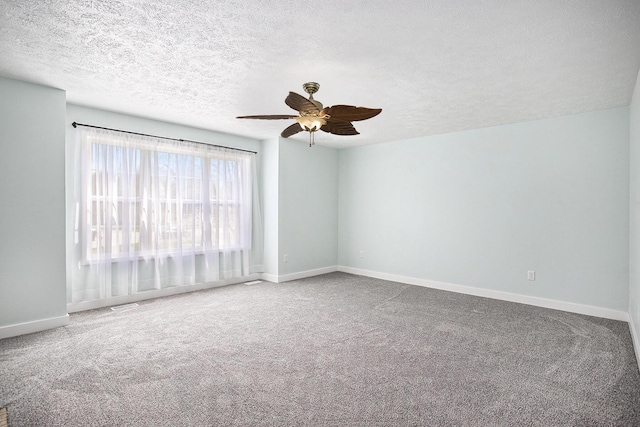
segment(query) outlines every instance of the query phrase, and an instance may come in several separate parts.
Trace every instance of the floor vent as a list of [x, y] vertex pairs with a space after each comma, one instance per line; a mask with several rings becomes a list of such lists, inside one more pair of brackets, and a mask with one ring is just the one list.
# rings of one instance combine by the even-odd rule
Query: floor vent
[[7, 427], [9, 426], [8, 421], [8, 413], [7, 408], [0, 408], [0, 427]]
[[137, 303], [131, 303], [127, 304], [116, 306], [111, 307], [111, 310], [116, 311], [120, 311], [135, 308], [139, 306]]
[[243, 283], [246, 285], [254, 285], [262, 283], [262, 281], [260, 280], [257, 280], [253, 281]]

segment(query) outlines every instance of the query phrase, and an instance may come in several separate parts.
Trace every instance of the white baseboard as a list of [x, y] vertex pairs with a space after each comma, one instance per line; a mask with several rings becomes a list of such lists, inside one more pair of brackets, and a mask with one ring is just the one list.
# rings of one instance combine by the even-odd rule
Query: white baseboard
[[118, 296], [104, 299], [87, 301], [67, 304], [67, 311], [71, 313], [125, 304], [156, 298], [184, 293], [224, 286], [241, 283], [249, 281], [261, 279], [262, 275], [260, 272], [246, 276], [206, 283], [191, 285], [174, 287], [157, 290], [152, 290], [130, 295]]
[[0, 339], [13, 337], [33, 333], [65, 326], [69, 324], [69, 315], [65, 314], [64, 316], [61, 316], [22, 323], [4, 326], [0, 326]]
[[274, 283], [278, 283], [278, 275], [271, 274], [267, 273], [262, 273], [261, 275], [261, 279], [266, 281]]
[[370, 277], [414, 285], [471, 295], [496, 299], [553, 309], [592, 316], [628, 322], [630, 317], [627, 312], [605, 308], [585, 305], [549, 299], [480, 288], [422, 279], [379, 272], [343, 266], [338, 266], [337, 270], [343, 272]]
[[280, 283], [319, 275], [333, 272], [338, 271], [338, 266], [331, 266], [327, 267], [293, 273], [284, 275], [262, 274], [262, 278], [265, 280], [276, 283]]
[[638, 366], [640, 369], [640, 337], [638, 334], [639, 331], [635, 326], [632, 316], [629, 316], [629, 324], [634, 350]]

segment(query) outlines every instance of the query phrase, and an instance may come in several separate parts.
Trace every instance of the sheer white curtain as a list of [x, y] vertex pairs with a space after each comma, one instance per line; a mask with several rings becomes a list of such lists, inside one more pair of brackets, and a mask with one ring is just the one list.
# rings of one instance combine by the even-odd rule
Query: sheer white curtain
[[76, 211], [68, 299], [71, 303], [135, 294], [143, 291], [203, 283], [244, 276], [261, 270], [262, 258], [261, 222], [257, 190], [255, 154], [201, 144], [151, 137], [100, 129], [80, 127], [76, 132], [76, 169], [74, 190]]

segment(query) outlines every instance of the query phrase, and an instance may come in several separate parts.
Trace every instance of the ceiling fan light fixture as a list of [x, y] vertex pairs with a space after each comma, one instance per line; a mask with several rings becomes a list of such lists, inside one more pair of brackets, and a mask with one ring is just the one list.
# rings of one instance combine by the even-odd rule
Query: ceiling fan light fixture
[[318, 130], [326, 124], [326, 119], [323, 117], [315, 115], [304, 115], [304, 114], [296, 118], [296, 121], [299, 123], [303, 130], [306, 130], [310, 132], [314, 132]]
[[300, 115], [264, 115], [238, 116], [239, 119], [259, 119], [268, 120], [293, 119], [297, 122], [282, 130], [281, 137], [286, 138], [306, 130], [310, 135], [310, 146], [314, 146], [314, 133], [319, 130], [336, 135], [358, 135], [359, 133], [353, 126], [351, 122], [369, 119], [379, 114], [382, 110], [341, 104], [330, 107], [324, 108], [321, 103], [313, 99], [313, 94], [318, 91], [320, 84], [313, 82], [303, 84], [304, 89], [309, 95], [308, 99], [291, 91], [285, 100], [285, 104], [297, 111]]

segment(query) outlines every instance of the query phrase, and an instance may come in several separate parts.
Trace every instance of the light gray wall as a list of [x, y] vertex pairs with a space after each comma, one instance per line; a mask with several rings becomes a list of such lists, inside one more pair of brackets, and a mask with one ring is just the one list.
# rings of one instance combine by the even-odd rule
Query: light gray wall
[[[629, 137], [629, 108], [604, 111], [341, 150], [339, 156], [339, 264], [348, 267], [625, 311], [628, 305]], [[527, 281], [527, 270], [536, 271], [536, 281]]]
[[[629, 314], [633, 328], [636, 351], [640, 351], [640, 73], [639, 75], [636, 84], [630, 109], [630, 244], [629, 248], [630, 270]], [[640, 362], [640, 354], [637, 354], [638, 358]]]
[[[338, 207], [337, 203], [338, 187], [338, 150], [317, 145], [311, 147], [300, 141], [281, 139], [279, 154], [279, 212], [278, 216], [279, 254], [279, 275], [283, 275], [336, 266], [337, 262], [337, 232], [338, 228], [337, 217]], [[283, 261], [284, 254], [288, 255], [288, 262]]]
[[272, 276], [277, 276], [279, 272], [278, 265], [279, 256], [278, 245], [278, 216], [279, 194], [279, 139], [262, 140], [262, 149], [263, 171], [262, 178], [264, 217], [264, 247], [265, 245], [264, 257], [265, 273]]
[[2, 201], [0, 217], [0, 327], [4, 327], [66, 316], [65, 259], [65, 162], [64, 151], [65, 147], [64, 124], [66, 96], [64, 91], [4, 78], [0, 78], [0, 194]]

